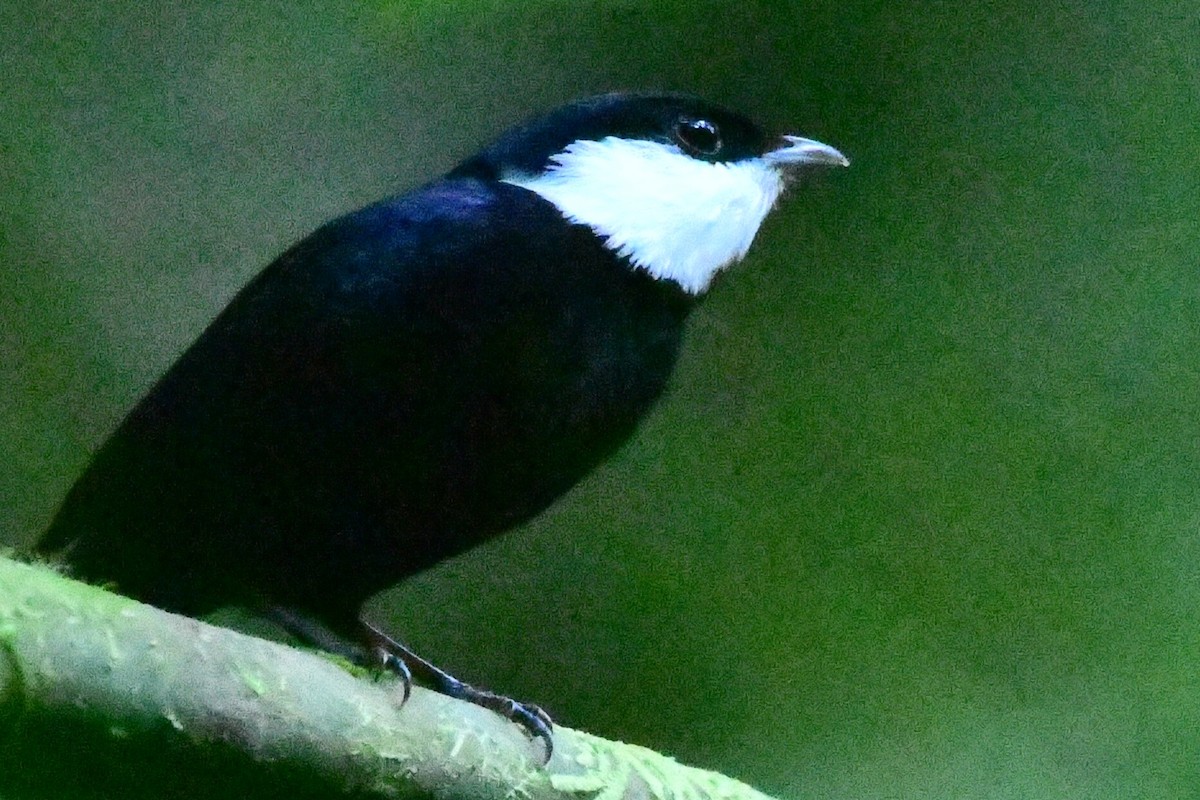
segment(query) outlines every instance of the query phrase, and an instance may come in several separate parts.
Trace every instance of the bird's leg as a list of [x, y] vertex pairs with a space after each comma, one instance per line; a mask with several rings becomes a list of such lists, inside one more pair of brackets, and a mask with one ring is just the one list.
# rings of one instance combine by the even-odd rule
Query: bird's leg
[[372, 646], [365, 648], [344, 638], [320, 621], [296, 610], [279, 606], [273, 606], [266, 609], [266, 615], [287, 632], [309, 646], [343, 657], [360, 666], [369, 667], [382, 667], [395, 672], [403, 684], [401, 706], [409, 699], [413, 678], [408, 666], [403, 659], [382, 647]]
[[477, 688], [455, 678], [423, 658], [370, 623], [360, 620], [363, 636], [371, 650], [380, 650], [405, 663], [410, 673], [423, 683], [445, 695], [470, 702], [490, 710], [523, 727], [530, 735], [543, 741], [545, 745], [547, 763], [553, 753], [552, 720], [546, 712], [536, 705], [518, 702], [504, 696]]

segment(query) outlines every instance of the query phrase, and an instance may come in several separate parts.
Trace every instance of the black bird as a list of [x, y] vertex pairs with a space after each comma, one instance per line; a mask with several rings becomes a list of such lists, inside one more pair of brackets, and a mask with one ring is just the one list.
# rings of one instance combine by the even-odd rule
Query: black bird
[[114, 582], [122, 592], [189, 616], [234, 604], [268, 613], [307, 642], [365, 661], [382, 659], [409, 681], [413, 675], [440, 690], [493, 708], [551, 744], [549, 719], [540, 709], [463, 685], [359, 618], [370, 595], [537, 515], [621, 445], [663, 390], [675, 361], [686, 316], [718, 271], [741, 259], [790, 178], [809, 167], [848, 164], [837, 150], [806, 138], [769, 136], [745, 117], [693, 97], [661, 94], [610, 94], [574, 102], [508, 132], [442, 178], [331, 221], [285, 252], [242, 290], [127, 416], [70, 491], [38, 549], [61, 555], [79, 578]]

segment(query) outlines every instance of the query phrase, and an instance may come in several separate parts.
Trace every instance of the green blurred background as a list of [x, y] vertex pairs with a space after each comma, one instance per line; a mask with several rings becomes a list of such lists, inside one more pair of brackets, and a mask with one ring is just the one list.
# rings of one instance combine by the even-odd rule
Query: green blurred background
[[1200, 15], [1182, 3], [881, 3], [859, 2], [442, 2], [323, 4], [304, 2], [4, 3], [0, 24], [0, 542], [29, 542], [107, 432], [237, 289], [281, 249], [325, 219], [433, 176], [524, 115], [585, 93], [627, 87], [691, 90], [844, 149], [854, 165], [802, 190], [767, 223], [749, 260], [725, 278], [692, 321], [687, 351], [671, 392], [628, 448], [533, 525], [419, 577], [378, 600], [374, 616], [463, 677], [545, 704], [563, 723], [657, 748], [788, 798], [1168, 798], [1200, 796]]

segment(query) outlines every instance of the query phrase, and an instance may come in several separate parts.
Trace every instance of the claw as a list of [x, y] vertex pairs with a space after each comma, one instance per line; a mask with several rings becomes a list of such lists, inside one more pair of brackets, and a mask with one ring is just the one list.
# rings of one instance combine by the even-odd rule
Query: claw
[[553, 721], [549, 714], [539, 706], [531, 704], [529, 707], [546, 728], [551, 729], [553, 728]]
[[403, 659], [380, 646], [372, 647], [372, 653], [378, 660], [381, 667], [390, 671], [397, 675], [402, 684], [402, 697], [400, 705], [402, 706], [409, 700], [413, 683], [413, 677], [410, 669]]
[[509, 707], [504, 716], [525, 728], [528, 734], [534, 738], [542, 740], [545, 748], [545, 758], [543, 762], [543, 766], [551, 760], [554, 748], [553, 739], [553, 722], [547, 713], [538, 706], [531, 704], [524, 704], [508, 699]]

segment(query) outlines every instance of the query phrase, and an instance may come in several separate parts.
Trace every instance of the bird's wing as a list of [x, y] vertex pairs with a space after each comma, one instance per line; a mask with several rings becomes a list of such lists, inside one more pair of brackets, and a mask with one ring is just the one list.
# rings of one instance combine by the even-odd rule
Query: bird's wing
[[[413, 450], [422, 447], [422, 432], [434, 433], [454, 404], [455, 367], [489, 331], [488, 322], [520, 299], [503, 295], [497, 255], [508, 270], [537, 268], [551, 242], [532, 241], [523, 233], [530, 218], [554, 212], [538, 198], [513, 186], [469, 180], [439, 181], [412, 193], [377, 203], [325, 225], [283, 254], [246, 286], [138, 404], [101, 449], [72, 490], [38, 548], [53, 552], [84, 536], [139, 538], [138, 530], [171, 515], [149, 511], [146, 506], [212, 502], [216, 482], [250, 491], [257, 477], [237, 472], [278, 470], [270, 479], [287, 483], [289, 469], [310, 469], [309, 454], [335, 450], [330, 440], [351, 434], [362, 437], [372, 424], [385, 427], [407, 413]], [[357, 466], [344, 456], [341, 468], [353, 470]]]

